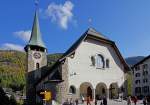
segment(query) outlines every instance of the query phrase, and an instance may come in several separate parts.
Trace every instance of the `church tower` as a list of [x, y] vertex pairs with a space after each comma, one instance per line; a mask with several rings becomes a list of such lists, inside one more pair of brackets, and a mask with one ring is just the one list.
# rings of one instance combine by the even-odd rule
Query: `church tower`
[[32, 31], [30, 39], [28, 43], [25, 47], [26, 48], [24, 48], [27, 54], [27, 63], [26, 80], [26, 90], [27, 104], [30, 105], [35, 105], [36, 97], [36, 90], [34, 86], [34, 84], [37, 80], [41, 78], [41, 71], [42, 67], [48, 66], [47, 65], [47, 50], [45, 44], [43, 42], [40, 30], [38, 16], [38, 9], [36, 9], [34, 19], [33, 28], [32, 26]]

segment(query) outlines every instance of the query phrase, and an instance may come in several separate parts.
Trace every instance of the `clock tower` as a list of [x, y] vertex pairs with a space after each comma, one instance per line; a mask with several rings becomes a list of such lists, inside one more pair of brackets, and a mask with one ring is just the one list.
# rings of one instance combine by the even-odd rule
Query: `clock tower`
[[27, 63], [26, 80], [26, 92], [27, 104], [30, 105], [35, 105], [36, 97], [36, 90], [34, 86], [34, 83], [41, 78], [41, 73], [42, 75], [41, 71], [42, 67], [48, 66], [47, 65], [47, 50], [45, 44], [43, 42], [40, 31], [38, 16], [38, 9], [36, 9], [34, 19], [33, 28], [32, 26], [32, 31], [30, 39], [28, 43], [25, 47], [26, 48], [24, 48], [27, 54]]

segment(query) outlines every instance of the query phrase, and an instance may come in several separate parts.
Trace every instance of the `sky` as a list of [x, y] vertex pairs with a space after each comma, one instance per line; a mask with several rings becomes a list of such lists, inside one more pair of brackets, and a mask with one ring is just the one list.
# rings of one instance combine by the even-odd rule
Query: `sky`
[[[96, 29], [96, 30], [115, 42], [121, 53], [123, 57], [140, 56], [146, 56], [150, 54], [150, 0], [39, 0], [39, 15], [40, 27], [43, 39], [47, 47], [49, 53], [62, 53], [66, 51], [90, 26]], [[19, 50], [23, 51], [23, 48], [29, 40], [31, 33], [35, 11], [35, 0], [1, 0], [0, 3], [0, 49], [10, 49]]]

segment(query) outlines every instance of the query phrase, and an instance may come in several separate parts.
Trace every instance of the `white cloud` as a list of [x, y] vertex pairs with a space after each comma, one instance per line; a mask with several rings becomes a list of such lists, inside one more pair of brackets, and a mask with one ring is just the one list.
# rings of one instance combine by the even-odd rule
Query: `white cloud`
[[68, 27], [68, 23], [72, 21], [73, 15], [72, 11], [74, 6], [74, 5], [71, 1], [67, 1], [63, 4], [57, 4], [53, 3], [49, 4], [47, 9], [46, 10], [46, 16], [48, 16], [51, 20], [51, 21], [59, 23], [57, 24], [64, 29], [67, 29]]
[[6, 43], [2, 45], [1, 49], [6, 50], [11, 50], [24, 51], [24, 47], [20, 45], [10, 43]]
[[24, 30], [26, 31], [22, 30], [20, 31], [14, 32], [13, 34], [18, 37], [22, 39], [23, 41], [28, 42], [30, 38], [31, 34], [31, 31], [29, 30]]

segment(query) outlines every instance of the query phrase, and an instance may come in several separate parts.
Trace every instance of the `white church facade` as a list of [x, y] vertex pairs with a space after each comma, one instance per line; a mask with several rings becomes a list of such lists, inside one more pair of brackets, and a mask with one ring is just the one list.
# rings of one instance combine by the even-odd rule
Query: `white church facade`
[[[63, 56], [50, 70], [49, 74], [46, 74], [37, 84], [37, 90], [42, 88], [40, 87], [42, 87], [46, 89], [47, 90], [51, 90], [54, 95], [53, 96], [54, 100], [58, 100], [57, 101], [62, 103], [66, 101], [67, 99], [71, 98], [75, 100], [76, 99], [81, 99], [83, 96], [85, 100], [87, 96], [90, 96], [91, 100], [98, 99], [100, 99], [105, 96], [105, 97], [110, 98], [118, 98], [120, 93], [121, 94], [125, 94], [123, 95], [125, 96], [127, 92], [125, 84], [126, 80], [125, 75], [126, 75], [126, 71], [129, 69], [127, 65], [116, 46], [114, 42], [104, 37], [99, 33], [94, 30], [95, 29], [90, 28], [80, 37]], [[59, 79], [60, 83], [56, 83]], [[50, 81], [48, 82], [44, 84], [45, 81]]]
[[[41, 90], [47, 90], [52, 92], [52, 99], [60, 103], [64, 103], [68, 99], [72, 98], [73, 100], [77, 99], [81, 99], [83, 96], [85, 100], [88, 95], [91, 100], [100, 99], [104, 97], [111, 98], [118, 98], [120, 94], [127, 95], [126, 82], [126, 74], [129, 68], [124, 59], [120, 53], [114, 41], [111, 40], [105, 37], [94, 29], [90, 28], [69, 48], [59, 60], [50, 68], [46, 68], [47, 65], [47, 59], [46, 57], [47, 53], [47, 49], [44, 44], [41, 37], [38, 20], [38, 16], [36, 11], [36, 13], [32, 30], [32, 34], [29, 42], [25, 48], [27, 55], [28, 66], [27, 67], [27, 100], [33, 104], [31, 100], [38, 102], [40, 102], [40, 97], [36, 93]], [[47, 72], [42, 75], [42, 73], [45, 67]], [[32, 80], [35, 83], [31, 83]]]

